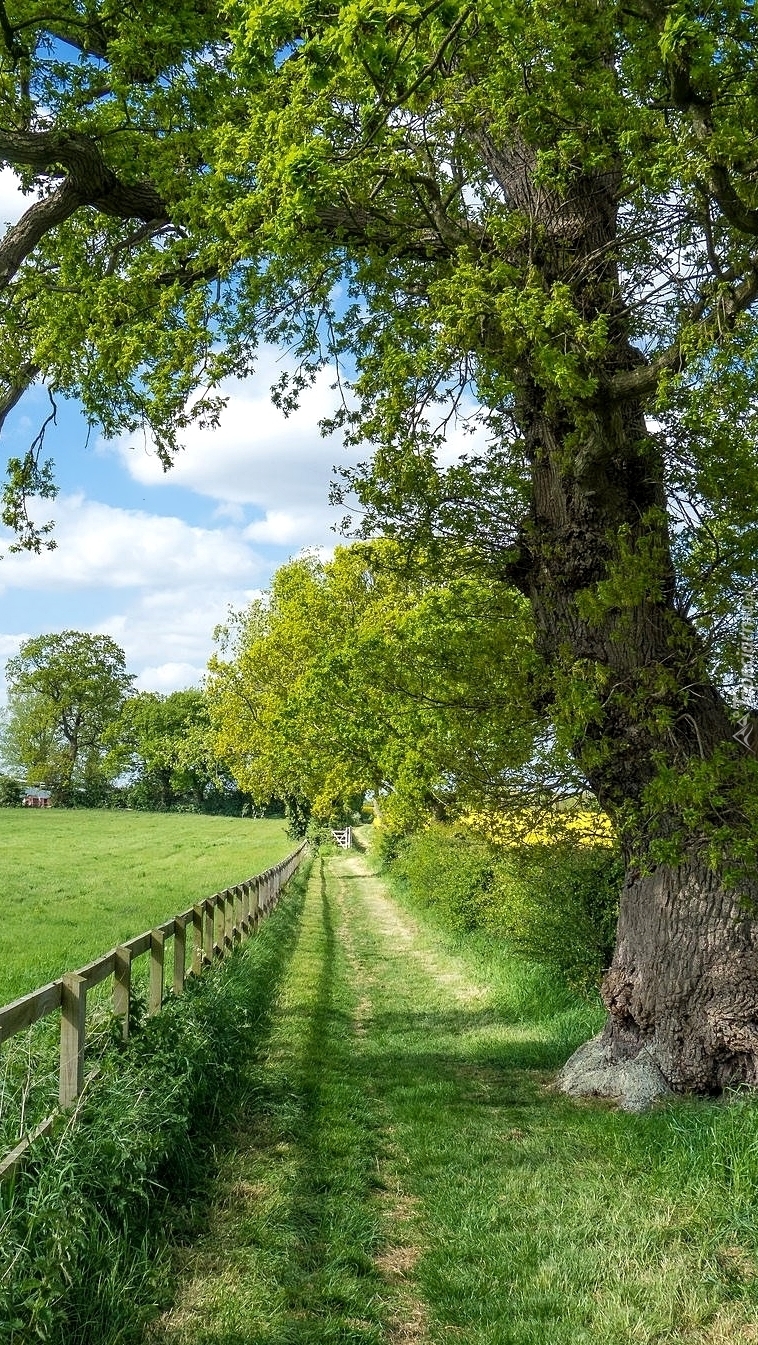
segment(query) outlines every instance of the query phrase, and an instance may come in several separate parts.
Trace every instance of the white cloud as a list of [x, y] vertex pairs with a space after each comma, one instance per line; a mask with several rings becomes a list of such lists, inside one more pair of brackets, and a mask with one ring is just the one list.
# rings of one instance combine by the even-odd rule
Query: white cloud
[[[239, 520], [235, 510], [253, 506], [265, 516], [248, 527], [245, 536], [253, 541], [314, 546], [326, 543], [345, 512], [329, 505], [329, 486], [340, 468], [352, 466], [370, 457], [370, 446], [346, 452], [340, 435], [322, 436], [318, 424], [335, 412], [339, 394], [331, 387], [333, 371], [323, 369], [302, 396], [299, 409], [287, 418], [271, 403], [270, 388], [286, 362], [268, 347], [262, 353], [255, 377], [246, 382], [230, 381], [222, 390], [229, 398], [215, 430], [190, 427], [183, 436], [184, 448], [167, 474], [151, 446], [135, 436], [117, 442], [116, 449], [132, 477], [143, 485], [154, 487], [177, 485], [219, 501], [218, 514]], [[468, 417], [475, 430], [469, 434], [463, 420], [451, 421], [438, 457], [441, 468], [449, 467], [463, 455], [485, 452], [487, 439], [483, 425], [474, 422], [478, 405], [469, 397], [460, 406], [461, 417]]]
[[11, 167], [3, 167], [0, 171], [0, 231], [2, 226], [15, 224], [21, 216], [34, 202], [36, 198], [34, 194], [25, 196], [21, 191], [19, 178]]
[[49, 511], [55, 518], [56, 549], [36, 555], [26, 553], [5, 555], [0, 568], [0, 587], [5, 589], [74, 590], [111, 587], [115, 589], [184, 586], [194, 581], [206, 587], [211, 583], [251, 583], [260, 579], [267, 566], [234, 528], [204, 528], [191, 526], [177, 517], [154, 515], [143, 511], [121, 509], [76, 495], [59, 497]]
[[165, 473], [156, 454], [138, 436], [118, 441], [116, 448], [132, 478], [149, 487], [180, 486], [219, 502], [219, 513], [238, 520], [232, 510], [253, 507], [266, 516], [247, 536], [259, 541], [316, 545], [327, 541], [332, 528], [342, 515], [329, 505], [328, 497], [335, 464], [348, 465], [362, 455], [347, 456], [339, 436], [323, 437], [318, 429], [320, 420], [334, 411], [336, 394], [330, 387], [331, 373], [324, 370], [303, 396], [300, 409], [287, 418], [272, 405], [269, 389], [281, 368], [272, 352], [265, 351], [255, 379], [246, 383], [232, 382], [227, 386], [228, 402], [216, 430], [203, 430], [193, 425], [183, 436], [185, 447], [169, 473]]
[[314, 535], [314, 514], [303, 511], [289, 511], [283, 509], [267, 511], [265, 517], [249, 525], [243, 533], [244, 537], [251, 541], [268, 544], [310, 546]]
[[4, 661], [13, 656], [17, 653], [22, 642], [30, 638], [28, 633], [20, 634], [0, 634], [0, 660]]
[[[193, 585], [185, 588], [161, 589], [141, 594], [138, 599], [99, 623], [98, 632], [110, 635], [124, 648], [129, 666], [140, 670], [140, 678], [170, 664], [175, 669], [182, 665], [192, 670], [190, 681], [197, 681], [198, 669], [202, 671], [212, 650], [214, 628], [226, 621], [229, 607], [242, 608], [251, 600], [254, 590], [231, 587], [226, 583], [201, 589]], [[174, 673], [167, 673], [169, 681]]]
[[[40, 555], [6, 554], [0, 565], [0, 584], [5, 591], [23, 591], [32, 606], [36, 595], [59, 594], [65, 623], [111, 635], [125, 651], [128, 667], [138, 674], [140, 688], [164, 691], [198, 683], [213, 648], [213, 629], [226, 621], [229, 607], [242, 608], [268, 580], [271, 568], [239, 530], [227, 525], [207, 528], [192, 526], [176, 517], [152, 515], [142, 511], [122, 509], [76, 496], [59, 497], [50, 511], [55, 513], [57, 549]], [[87, 589], [102, 613], [104, 597], [111, 612], [95, 623], [72, 621], [68, 607]], [[0, 660], [16, 652], [23, 635], [0, 635]], [[55, 628], [48, 618], [45, 629]]]
[[199, 666], [181, 662], [168, 662], [155, 667], [144, 668], [137, 679], [136, 687], [142, 691], [155, 691], [165, 694], [175, 690], [179, 690], [198, 685], [205, 674], [205, 665]]

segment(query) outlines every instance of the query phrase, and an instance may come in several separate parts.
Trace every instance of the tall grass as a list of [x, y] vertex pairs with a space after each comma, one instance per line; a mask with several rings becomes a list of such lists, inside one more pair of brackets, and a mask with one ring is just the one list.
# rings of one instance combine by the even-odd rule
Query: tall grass
[[185, 994], [144, 1024], [125, 1047], [113, 1043], [101, 1058], [100, 1071], [61, 1130], [34, 1145], [28, 1165], [15, 1182], [0, 1188], [0, 1339], [4, 1345], [23, 1345], [40, 1340], [55, 1345], [126, 1345], [140, 1340], [144, 1323], [171, 1296], [168, 1239], [189, 1231], [212, 1187], [216, 1148], [222, 1144], [249, 1083], [249, 1069], [266, 1038], [280, 980], [293, 948], [306, 875], [302, 870], [292, 881], [283, 900], [255, 938], [210, 973], [188, 984]]

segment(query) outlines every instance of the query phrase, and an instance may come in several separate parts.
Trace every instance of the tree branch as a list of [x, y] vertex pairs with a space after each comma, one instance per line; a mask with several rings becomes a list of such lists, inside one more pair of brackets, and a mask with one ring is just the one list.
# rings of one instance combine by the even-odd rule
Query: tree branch
[[0, 430], [3, 428], [6, 418], [19, 402], [21, 398], [34, 381], [40, 372], [39, 367], [32, 363], [27, 363], [18, 370], [17, 380], [5, 390], [4, 394], [0, 394]]
[[[710, 313], [705, 295], [689, 311], [689, 321], [699, 323], [712, 332], [714, 341], [718, 341], [724, 331], [731, 330], [737, 317], [751, 307], [758, 297], [758, 253], [750, 259], [750, 268], [740, 283], [725, 293], [719, 293]], [[661, 375], [666, 372], [683, 372], [691, 358], [678, 340], [653, 360], [634, 369], [620, 371], [604, 385], [604, 391], [614, 402], [647, 396], [656, 390]]]
[[67, 171], [67, 182], [78, 194], [78, 205], [94, 205], [104, 213], [125, 218], [137, 217], [146, 221], [169, 220], [168, 207], [150, 183], [125, 184], [109, 166], [95, 140], [81, 133], [60, 131], [32, 132], [0, 129], [0, 158], [12, 165], [22, 164], [40, 171], [51, 171], [61, 167]]
[[6, 288], [12, 281], [21, 265], [41, 239], [53, 228], [67, 219], [82, 204], [80, 194], [68, 179], [45, 199], [34, 204], [27, 210], [15, 226], [11, 227], [0, 242], [0, 290]]

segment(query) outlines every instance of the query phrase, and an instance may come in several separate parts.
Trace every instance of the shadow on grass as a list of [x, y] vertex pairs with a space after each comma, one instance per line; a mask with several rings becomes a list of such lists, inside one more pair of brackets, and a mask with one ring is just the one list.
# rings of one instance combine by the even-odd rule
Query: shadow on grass
[[372, 1258], [378, 1231], [375, 1195], [380, 1132], [363, 1071], [354, 1049], [352, 1003], [338, 969], [338, 950], [322, 860], [320, 876], [320, 965], [307, 1007], [306, 1024], [296, 1022], [305, 1014], [302, 1007], [290, 1012], [293, 1033], [301, 1030], [298, 1067], [291, 1075], [287, 1070], [259, 1101], [260, 1111], [271, 1119], [275, 1136], [293, 1146], [294, 1160], [289, 1196], [286, 1247], [277, 1259], [279, 1281], [286, 1303], [284, 1320], [268, 1328], [239, 1326], [211, 1337], [215, 1345], [378, 1345], [385, 1340], [381, 1323], [381, 1281]]
[[[428, 1144], [425, 1164], [448, 1163], [463, 1143], [475, 1153], [483, 1124], [489, 1135], [490, 1150], [501, 1156], [498, 1134], [543, 1124], [561, 1126], [551, 1115], [556, 1103], [543, 1088], [555, 1061], [555, 1044], [530, 1026], [518, 1041], [503, 1037], [503, 1018], [489, 1007], [472, 1005], [446, 1011], [407, 1008], [378, 1010], [358, 1042], [355, 1032], [354, 989], [347, 989], [322, 866], [320, 879], [319, 950], [311, 988], [281, 1014], [281, 1026], [297, 1044], [296, 1059], [266, 1077], [266, 1089], [250, 1102], [249, 1131], [269, 1133], [271, 1150], [288, 1145], [289, 1170], [285, 1206], [276, 1216], [285, 1226], [272, 1250], [271, 1270], [283, 1299], [283, 1317], [270, 1324], [235, 1322], [234, 1328], [218, 1324], [190, 1337], [198, 1345], [366, 1345], [386, 1341], [387, 1302], [392, 1290], [375, 1265], [380, 1235], [378, 1177], [395, 1126], [414, 1129], [421, 1145]], [[541, 1161], [511, 1143], [506, 1159], [516, 1165]]]

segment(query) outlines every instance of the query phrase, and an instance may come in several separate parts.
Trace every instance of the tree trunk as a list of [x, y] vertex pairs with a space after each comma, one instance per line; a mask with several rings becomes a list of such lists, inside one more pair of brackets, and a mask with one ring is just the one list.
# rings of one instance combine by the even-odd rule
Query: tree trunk
[[515, 140], [505, 149], [483, 140], [486, 161], [511, 201], [538, 226], [530, 235], [530, 265], [547, 293], [568, 287], [575, 311], [586, 323], [602, 317], [608, 335], [602, 360], [583, 369], [579, 349], [574, 393], [545, 378], [557, 340], [546, 330], [519, 368], [516, 414], [532, 474], [532, 513], [522, 531], [519, 559], [509, 575], [531, 600], [539, 647], [549, 671], [554, 720], [603, 808], [617, 821], [628, 865], [615, 954], [602, 991], [610, 1015], [602, 1040], [603, 1070], [628, 1078], [628, 1061], [643, 1058], [676, 1090], [708, 1093], [735, 1082], [758, 1083], [758, 929], [741, 898], [758, 898], [758, 873], [754, 869], [740, 889], [728, 889], [718, 871], [726, 868], [730, 838], [739, 835], [743, 859], [751, 843], [745, 828], [746, 748], [735, 740], [731, 714], [710, 677], [703, 644], [680, 606], [667, 522], [665, 468], [658, 443], [647, 430], [643, 403], [607, 393], [617, 372], [637, 368], [644, 358], [630, 341], [615, 260], [618, 179], [612, 171], [592, 177], [579, 174], [561, 193], [543, 189], [532, 148]]
[[743, 901], [746, 895], [758, 901], [758, 886], [749, 894], [724, 889], [717, 875], [695, 856], [677, 867], [660, 866], [646, 876], [630, 873], [623, 888], [615, 954], [601, 991], [610, 1015], [602, 1038], [612, 1060], [622, 1061], [636, 1057], [644, 1046], [671, 1087], [677, 1091], [716, 1092], [731, 1084], [758, 1084], [758, 923]]
[[[625, 1098], [630, 1089], [628, 1063], [636, 1058], [653, 1063], [673, 1090], [712, 1093], [732, 1084], [758, 1084], [758, 921], [758, 873], [729, 888], [720, 875], [729, 859], [714, 857], [713, 837], [746, 833], [741, 791], [749, 784], [748, 751], [735, 737], [730, 712], [709, 677], [703, 646], [693, 626], [677, 609], [674, 575], [664, 515], [653, 506], [662, 493], [663, 474], [639, 421], [634, 435], [617, 434], [607, 463], [596, 467], [591, 490], [560, 466], [558, 427], [541, 417], [535, 463], [535, 515], [529, 534], [529, 559], [521, 571], [536, 619], [539, 644], [551, 671], [556, 721], [601, 805], [617, 820], [628, 865], [621, 904], [616, 951], [601, 992], [610, 1015], [602, 1038], [604, 1073], [599, 1085], [597, 1071], [566, 1091], [601, 1092]], [[687, 781], [706, 770], [713, 784], [687, 797]], [[668, 849], [677, 854], [677, 863], [659, 862]], [[650, 574], [640, 590], [636, 580], [647, 568]], [[609, 1078], [618, 1065], [618, 1087]]]
[[[619, 278], [617, 225], [621, 174], [609, 152], [602, 172], [567, 169], [549, 185], [534, 146], [515, 129], [497, 141], [480, 128], [474, 133], [486, 165], [513, 209], [529, 222], [519, 262], [536, 311], [547, 296], [573, 311], [561, 330], [534, 322], [526, 349], [493, 319], [482, 331], [488, 355], [515, 383], [514, 413], [531, 473], [531, 509], [520, 536], [518, 558], [507, 574], [530, 600], [548, 679], [541, 702], [551, 702], [554, 728], [572, 752], [592, 790], [619, 827], [627, 868], [616, 950], [603, 990], [610, 1017], [602, 1041], [603, 1070], [628, 1075], [627, 1062], [642, 1053], [675, 1089], [705, 1092], [758, 1076], [758, 977], [754, 947], [757, 926], [740, 903], [758, 883], [757, 844], [749, 833], [749, 792], [756, 793], [745, 746], [735, 741], [732, 717], [710, 676], [706, 651], [680, 603], [668, 529], [665, 466], [660, 445], [646, 427], [644, 403], [635, 398], [629, 374], [646, 362], [632, 338], [628, 308]], [[736, 858], [748, 876], [741, 889], [728, 890], [722, 877]], [[601, 328], [604, 344], [599, 357], [571, 333]], [[597, 49], [591, 59], [613, 68], [613, 52]]]

